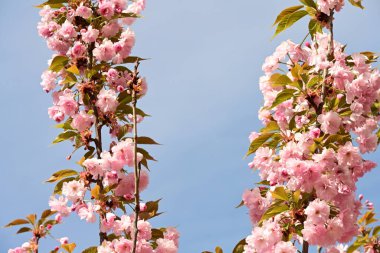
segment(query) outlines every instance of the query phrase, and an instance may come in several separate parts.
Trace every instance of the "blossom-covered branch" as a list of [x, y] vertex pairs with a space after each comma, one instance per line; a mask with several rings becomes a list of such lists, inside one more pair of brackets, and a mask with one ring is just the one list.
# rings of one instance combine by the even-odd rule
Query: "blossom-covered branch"
[[[72, 141], [74, 150], [68, 159], [79, 150], [87, 151], [78, 163], [79, 168], [56, 171], [47, 182], [56, 183], [54, 193], [49, 202], [50, 212], [56, 214], [55, 223], [61, 223], [63, 218], [75, 213], [83, 220], [92, 223], [99, 220], [99, 233], [100, 245], [88, 248], [85, 252], [105, 252], [174, 253], [178, 251], [178, 233], [175, 228], [167, 228], [153, 229], [148, 220], [159, 215], [158, 208], [159, 201], [141, 202], [140, 192], [146, 189], [149, 181], [148, 170], [148, 161], [156, 160], [141, 146], [159, 144], [151, 138], [144, 136], [137, 136], [137, 127], [148, 115], [136, 107], [137, 101], [144, 97], [147, 91], [147, 81], [139, 75], [139, 65], [144, 59], [130, 55], [135, 42], [135, 35], [131, 27], [145, 7], [145, 0], [50, 0], [40, 5], [41, 21], [38, 25], [38, 32], [47, 42], [48, 47], [55, 52], [49, 63], [49, 69], [43, 73], [41, 85], [44, 91], [52, 94], [53, 106], [48, 109], [49, 116], [58, 123], [57, 128], [63, 129], [53, 143]], [[66, 239], [61, 242], [61, 248], [71, 253], [77, 246]], [[38, 252], [38, 240], [35, 247], [22, 247], [9, 252]]]

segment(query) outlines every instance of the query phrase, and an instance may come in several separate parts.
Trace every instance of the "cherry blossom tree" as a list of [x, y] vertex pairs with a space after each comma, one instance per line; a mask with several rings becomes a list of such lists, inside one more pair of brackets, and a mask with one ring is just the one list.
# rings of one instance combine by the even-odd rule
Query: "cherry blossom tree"
[[[135, 43], [135, 34], [131, 28], [145, 7], [145, 0], [51, 0], [39, 5], [41, 20], [38, 24], [38, 34], [46, 40], [48, 48], [54, 52], [48, 68], [42, 75], [41, 88], [47, 93], [52, 94], [53, 104], [48, 110], [49, 117], [58, 123], [56, 127], [62, 131], [52, 143], [56, 144], [65, 141], [71, 141], [73, 148], [73, 153], [85, 151], [81, 160], [76, 163], [75, 168], [54, 172], [47, 182], [56, 184], [47, 209], [38, 218], [36, 214], [29, 215], [24, 219], [17, 219], [9, 223], [6, 227], [22, 225], [17, 233], [32, 232], [31, 240], [14, 249], [9, 249], [9, 253], [39, 252], [40, 239], [47, 237], [55, 226], [63, 222], [65, 217], [75, 214], [82, 220], [90, 223], [99, 222], [99, 244], [82, 251], [88, 253], [92, 252], [173, 253], [178, 251], [179, 234], [174, 227], [153, 229], [148, 220], [159, 215], [158, 209], [159, 201], [142, 201], [141, 192], [147, 188], [149, 181], [149, 161], [156, 161], [143, 146], [159, 144], [151, 138], [138, 135], [138, 125], [149, 115], [137, 107], [138, 102], [143, 98], [148, 89], [146, 79], [140, 75], [139, 66], [144, 59], [130, 55]], [[73, 252], [77, 245], [65, 237], [58, 240], [57, 245], [51, 252]], [[71, 155], [66, 158], [71, 160]]]
[[[255, 154], [249, 167], [258, 171], [262, 180], [256, 188], [245, 191], [240, 206], [245, 205], [248, 209], [253, 228], [252, 234], [240, 241], [233, 250], [234, 253], [294, 253], [298, 252], [307, 253], [311, 246], [318, 247], [318, 252], [337, 253], [341, 252], [353, 253], [361, 249], [367, 253], [380, 252], [379, 234], [380, 228], [371, 226], [376, 221], [372, 202], [362, 202], [363, 196], [356, 197], [356, 182], [377, 165], [363, 158], [363, 154], [375, 151], [380, 141], [379, 119], [380, 95], [380, 71], [371, 65], [378, 58], [373, 52], [365, 52], [349, 54], [346, 46], [334, 39], [334, 14], [342, 10], [344, 4], [349, 3], [357, 7], [363, 8], [361, 0], [300, 0], [301, 4], [287, 8], [280, 13], [274, 23], [276, 27], [275, 36], [285, 30], [304, 17], [311, 17], [308, 26], [308, 33], [300, 45], [289, 40], [280, 43], [273, 55], [266, 58], [263, 67], [264, 75], [260, 79], [260, 89], [264, 97], [264, 103], [259, 112], [259, 118], [265, 126], [258, 132], [252, 132], [249, 137], [251, 143], [247, 155]], [[357, 238], [351, 246], [343, 245], [352, 242], [353, 238]], [[221, 248], [217, 246], [216, 253], [223, 252]], [[367, 211], [360, 217], [361, 210]]]

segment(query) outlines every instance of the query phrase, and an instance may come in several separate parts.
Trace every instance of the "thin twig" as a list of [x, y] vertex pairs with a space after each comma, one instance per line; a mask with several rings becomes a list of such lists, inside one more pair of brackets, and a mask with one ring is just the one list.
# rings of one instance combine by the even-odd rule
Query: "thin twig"
[[136, 252], [138, 232], [138, 222], [140, 211], [140, 194], [139, 190], [140, 178], [140, 173], [141, 169], [137, 160], [137, 139], [138, 135], [137, 130], [137, 115], [136, 110], [137, 100], [137, 96], [136, 91], [138, 83], [138, 71], [139, 61], [137, 61], [135, 65], [135, 70], [133, 75], [131, 91], [132, 91], [132, 99], [133, 121], [133, 137], [134, 163], [135, 185], [135, 212], [134, 229], [133, 248], [132, 253]]

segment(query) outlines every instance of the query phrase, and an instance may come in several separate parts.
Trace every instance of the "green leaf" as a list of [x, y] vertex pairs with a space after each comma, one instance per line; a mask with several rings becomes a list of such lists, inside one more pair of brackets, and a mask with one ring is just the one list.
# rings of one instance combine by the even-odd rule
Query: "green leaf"
[[288, 201], [289, 199], [288, 195], [284, 187], [278, 187], [273, 191], [271, 193], [273, 198], [281, 200]]
[[259, 148], [269, 139], [275, 134], [273, 133], [267, 132], [265, 133], [261, 133], [260, 136], [259, 136], [251, 142], [249, 149], [246, 155], [246, 156], [250, 156], [249, 155], [256, 152], [258, 148]]
[[273, 102], [270, 108], [271, 109], [284, 102], [288, 100], [294, 96], [294, 93], [297, 91], [294, 89], [284, 89], [283, 91], [279, 92], [276, 98]]
[[156, 141], [149, 137], [141, 136], [142, 137], [137, 137], [137, 142], [138, 144], [153, 145], [160, 145], [160, 144], [156, 142]]
[[301, 5], [297, 5], [299, 6], [293, 6], [283, 10], [277, 17], [273, 25], [275, 25], [281, 21], [284, 17], [297, 11], [302, 8], [304, 7]]
[[51, 64], [49, 68], [51, 71], [58, 72], [63, 69], [68, 62], [69, 62], [69, 58], [65, 56], [57, 56], [52, 60]]
[[320, 76], [316, 76], [312, 77], [309, 81], [308, 80], [307, 87], [310, 88], [314, 86], [319, 83], [322, 79]]
[[270, 121], [265, 127], [260, 130], [260, 132], [264, 133], [267, 132], [275, 132], [279, 130], [279, 127], [276, 121]]
[[354, 1], [356, 0], [349, 0], [350, 3], [354, 6], [359, 8], [364, 9], [364, 6], [362, 4], [362, 0]]
[[372, 234], [373, 236], [377, 236], [380, 231], [380, 226], [377, 226], [373, 228]]
[[348, 141], [350, 141], [350, 135], [346, 135], [335, 134], [331, 135], [328, 135], [324, 142], [324, 143], [326, 146], [332, 143], [337, 143], [343, 145]]
[[61, 194], [62, 192], [63, 183], [68, 182], [75, 180], [77, 179], [73, 177], [69, 177], [71, 178], [67, 178], [63, 179], [57, 183], [57, 184], [54, 189], [54, 194]]
[[148, 59], [146, 59], [134, 56], [130, 56], [126, 58], [126, 60], [125, 58], [123, 62], [124, 64], [129, 63], [136, 63], [138, 61], [143, 61]]
[[306, 6], [305, 9], [312, 18], [314, 18], [316, 16], [317, 12], [318, 11], [314, 8]]
[[313, 37], [314, 37], [316, 33], [320, 33], [322, 32], [322, 28], [320, 24], [317, 20], [313, 19], [311, 19], [308, 25], [310, 35]]
[[119, 104], [127, 104], [131, 102], [132, 100], [132, 95], [131, 95], [129, 90], [124, 90], [126, 91], [121, 92], [118, 97], [118, 100]]
[[317, 8], [316, 3], [312, 0], [300, 0], [300, 2], [307, 6], [311, 7], [316, 9]]
[[97, 247], [95, 246], [91, 247], [90, 247], [86, 249], [83, 251], [81, 252], [84, 253], [97, 253]]
[[70, 119], [66, 120], [66, 122], [59, 124], [55, 125], [55, 128], [61, 128], [67, 130], [73, 130], [72, 125], [71, 127], [72, 119], [73, 118], [68, 118]]
[[301, 10], [294, 12], [285, 16], [278, 24], [276, 31], [273, 37], [277, 36], [280, 33], [289, 28], [295, 23], [305, 16], [308, 15], [308, 12], [304, 10]]
[[33, 231], [32, 228], [27, 227], [23, 227], [21, 228], [15, 233], [19, 234], [27, 232]]
[[65, 70], [71, 73], [76, 75], [80, 75], [80, 72], [76, 65], [72, 65], [72, 66]]
[[65, 78], [62, 82], [62, 84], [65, 84], [72, 85], [76, 84], [77, 80], [76, 76], [72, 73], [67, 73], [66, 77]]
[[282, 74], [276, 73], [272, 75], [269, 81], [270, 85], [273, 87], [281, 87], [289, 84], [293, 82], [292, 81], [288, 76]]
[[35, 7], [40, 8], [41, 8], [45, 6], [46, 5], [48, 5], [53, 8], [59, 8], [63, 6], [63, 4], [68, 2], [68, 0], [50, 0], [46, 2], [44, 2], [44, 3], [37, 6]]
[[66, 170], [61, 170], [57, 172], [56, 172], [47, 180], [45, 181], [50, 183], [52, 182], [55, 182], [62, 179], [70, 176], [74, 176], [78, 175], [78, 172], [74, 170], [68, 169], [64, 169]]
[[137, 151], [142, 154], [145, 159], [150, 160], [157, 161], [156, 159], [149, 154], [149, 152], [144, 149], [141, 148], [137, 148]]
[[354, 243], [354, 244], [350, 246], [347, 250], [347, 253], [352, 253], [363, 245], [364, 245], [364, 243], [362, 244]]
[[152, 239], [155, 240], [162, 238], [164, 238], [164, 232], [167, 230], [163, 228], [160, 229], [156, 229], [154, 228], [150, 231], [152, 231]]
[[134, 13], [122, 13], [118, 14], [113, 17], [112, 18], [112, 19], [123, 18], [141, 18], [142, 16], [138, 14]]
[[56, 144], [69, 139], [76, 136], [77, 134], [76, 132], [72, 131], [66, 131], [66, 132], [59, 134], [53, 142], [53, 144]]
[[141, 212], [140, 213], [140, 218], [146, 220], [147, 220], [160, 215], [162, 213], [158, 213], [159, 205], [159, 203], [161, 199], [160, 199], [156, 201], [151, 201], [146, 203], [147, 208], [146, 209], [145, 211]]
[[244, 246], [247, 245], [246, 239], [245, 238], [240, 241], [239, 242], [234, 248], [232, 252], [233, 253], [243, 253], [244, 251]]
[[120, 127], [118, 133], [117, 137], [119, 141], [128, 133], [129, 127], [128, 125], [124, 125]]
[[4, 226], [6, 228], [19, 225], [27, 224], [31, 223], [27, 220], [23, 219], [18, 219], [11, 221], [11, 222]]
[[260, 221], [260, 223], [263, 221], [273, 217], [286, 211], [289, 210], [289, 207], [282, 202], [284, 201], [277, 201], [268, 208], [268, 209], [263, 215]]

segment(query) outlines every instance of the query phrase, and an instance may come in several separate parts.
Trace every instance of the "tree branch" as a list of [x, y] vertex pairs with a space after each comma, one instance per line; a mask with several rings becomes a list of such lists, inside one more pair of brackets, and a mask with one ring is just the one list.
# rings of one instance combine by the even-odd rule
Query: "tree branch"
[[133, 138], [134, 164], [135, 186], [135, 212], [134, 229], [133, 248], [132, 253], [136, 252], [138, 232], [138, 222], [140, 211], [140, 194], [139, 190], [140, 180], [140, 173], [141, 169], [140, 165], [137, 160], [137, 139], [138, 135], [137, 130], [137, 115], [136, 111], [137, 99], [136, 89], [138, 89], [138, 71], [139, 61], [136, 61], [135, 68], [131, 85], [132, 97], [133, 122]]

